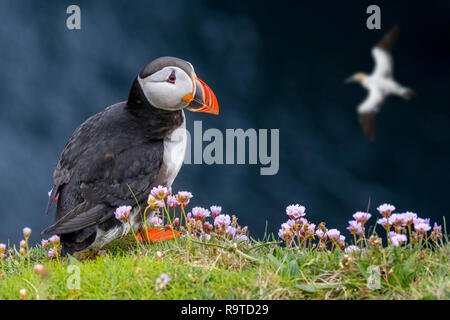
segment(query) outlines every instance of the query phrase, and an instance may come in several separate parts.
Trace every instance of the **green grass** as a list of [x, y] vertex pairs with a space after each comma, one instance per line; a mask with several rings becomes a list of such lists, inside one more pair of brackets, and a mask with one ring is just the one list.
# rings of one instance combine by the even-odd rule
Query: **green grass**
[[[30, 249], [31, 263], [21, 262], [19, 254], [4, 259], [4, 270], [0, 279], [0, 299], [19, 299], [19, 290], [26, 289], [28, 299], [446, 299], [450, 299], [449, 266], [449, 246], [446, 244], [433, 250], [406, 247], [400, 248], [367, 249], [363, 252], [350, 255], [350, 262], [342, 250], [324, 251], [294, 249], [260, 242], [251, 246], [241, 243], [235, 249], [230, 242], [217, 242], [217, 247], [191, 242], [189, 250], [185, 239], [178, 239], [178, 247], [173, 240], [149, 245], [139, 248], [131, 237], [113, 242], [106, 249], [106, 254], [99, 256], [92, 254], [88, 257], [66, 258], [59, 262], [46, 258], [46, 250], [39, 246]], [[370, 266], [378, 266], [381, 273], [379, 289], [372, 290], [367, 287]], [[163, 289], [157, 288], [156, 281], [162, 273], [168, 274], [173, 280]], [[76, 270], [80, 271], [80, 289], [70, 289], [66, 282], [75, 276]], [[48, 271], [47, 277], [38, 277], [32, 267], [37, 263], [42, 263]], [[163, 257], [158, 259], [156, 251], [162, 251]]]

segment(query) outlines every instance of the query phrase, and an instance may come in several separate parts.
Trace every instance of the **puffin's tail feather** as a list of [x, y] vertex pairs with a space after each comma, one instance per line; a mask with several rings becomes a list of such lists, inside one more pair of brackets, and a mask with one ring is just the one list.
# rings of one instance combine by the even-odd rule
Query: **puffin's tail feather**
[[85, 201], [78, 205], [72, 210], [55, 223], [49, 227], [42, 231], [42, 234], [57, 234], [59, 235], [74, 232], [92, 226], [96, 224], [102, 223], [112, 217], [114, 213], [105, 206], [100, 204], [95, 205]]

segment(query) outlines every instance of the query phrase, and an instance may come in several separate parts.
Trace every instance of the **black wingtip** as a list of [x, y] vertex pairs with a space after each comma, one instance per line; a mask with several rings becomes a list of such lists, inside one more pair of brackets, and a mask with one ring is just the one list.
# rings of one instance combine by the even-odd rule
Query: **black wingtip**
[[398, 25], [396, 25], [390, 29], [377, 44], [377, 48], [378, 47], [388, 52], [390, 52], [392, 49], [398, 38], [399, 30], [399, 29]]
[[52, 233], [51, 231], [53, 226], [51, 226], [47, 228], [42, 231], [41, 230], [41, 235], [51, 234]]
[[417, 93], [414, 91], [410, 89], [407, 92], [406, 90], [405, 96], [408, 100], [409, 99], [413, 98], [417, 96]]

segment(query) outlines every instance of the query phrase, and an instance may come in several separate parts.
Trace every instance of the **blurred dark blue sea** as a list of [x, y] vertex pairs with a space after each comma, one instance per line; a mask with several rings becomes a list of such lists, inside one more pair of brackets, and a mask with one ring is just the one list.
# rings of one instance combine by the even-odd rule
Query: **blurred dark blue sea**
[[[346, 228], [348, 220], [355, 211], [366, 209], [370, 197], [373, 215], [377, 205], [386, 201], [395, 204], [400, 212], [409, 210], [441, 222], [448, 211], [450, 144], [449, 90], [450, 82], [450, 1], [350, 1], [278, 2], [212, 1], [48, 1], [2, 0], [0, 7], [0, 242], [17, 241], [24, 226], [33, 228], [32, 241], [40, 240], [40, 230], [52, 222], [53, 216], [44, 216], [48, 190], [52, 187], [52, 173], [60, 153], [75, 128], [90, 116], [115, 103], [126, 99], [133, 79], [143, 66], [158, 56], [171, 55], [186, 59], [195, 66], [197, 74], [212, 87], [219, 100], [220, 117], [186, 112], [189, 130], [195, 120], [203, 120], [203, 128], [255, 128], [280, 129], [280, 169], [276, 176], [259, 176], [259, 165], [184, 165], [174, 185], [174, 190], [190, 190], [194, 195], [193, 206], [222, 205], [226, 213], [237, 214], [242, 225], [248, 225], [253, 236], [262, 237], [267, 220], [269, 232], [275, 232], [286, 218], [284, 211], [287, 204], [298, 203], [307, 206], [307, 216], [314, 222], [326, 221], [328, 227]], [[355, 113], [356, 106], [365, 98], [366, 92], [358, 86], [343, 85], [343, 80], [356, 71], [371, 71], [373, 67], [370, 49], [390, 27], [396, 24], [400, 26], [400, 38], [394, 50], [396, 80], [416, 90], [418, 97], [408, 102], [390, 97], [379, 116], [376, 141], [370, 144], [362, 134]], [[367, 5], [379, 4], [382, 12], [382, 30], [370, 31], [365, 26]], [[66, 7], [78, 3], [82, 13], [82, 30], [70, 32], [66, 27]]]

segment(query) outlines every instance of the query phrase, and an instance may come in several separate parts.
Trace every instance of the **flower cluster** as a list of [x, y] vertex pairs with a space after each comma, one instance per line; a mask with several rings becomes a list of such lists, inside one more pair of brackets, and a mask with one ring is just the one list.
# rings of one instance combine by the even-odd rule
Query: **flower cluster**
[[[190, 212], [186, 213], [185, 209], [188, 205], [193, 197], [192, 193], [188, 191], [183, 191], [173, 194], [171, 188], [160, 185], [151, 189], [147, 201], [147, 206], [143, 214], [143, 221], [145, 229], [150, 230], [148, 227], [157, 228], [161, 228], [174, 231], [171, 238], [176, 238], [175, 230], [190, 236], [195, 236], [208, 241], [213, 233], [228, 239], [248, 241], [247, 227], [242, 228], [237, 224], [237, 217], [226, 214], [222, 214], [222, 207], [214, 205], [208, 209], [197, 206], [193, 208]], [[129, 223], [131, 231], [134, 233], [130, 220], [131, 206], [120, 206], [115, 211], [115, 215], [116, 219]], [[159, 236], [155, 235], [153, 239], [149, 234], [148, 241], [160, 241]], [[139, 242], [144, 239], [141, 233], [138, 238], [135, 234], [135, 239]], [[158, 235], [158, 231], [148, 231]], [[150, 216], [147, 220], [147, 212]], [[211, 217], [212, 221], [206, 221]], [[297, 210], [293, 207], [293, 211]]]
[[[249, 240], [246, 234], [248, 228], [239, 226], [237, 222], [237, 217], [233, 215], [231, 217], [227, 214], [222, 214], [222, 208], [219, 206], [211, 206], [209, 210], [199, 207], [192, 208], [192, 212], [188, 212], [188, 226], [192, 234], [199, 234], [201, 239], [209, 240], [213, 231], [216, 234], [232, 240], [245, 241]], [[212, 223], [204, 220], [210, 217], [213, 219]]]
[[[353, 214], [353, 220], [348, 221], [348, 225], [347, 229], [354, 238], [354, 244], [345, 248], [345, 236], [337, 229], [326, 230], [324, 222], [316, 226], [305, 218], [305, 207], [297, 204], [287, 206], [286, 211], [289, 220], [282, 224], [278, 234], [279, 238], [285, 241], [287, 246], [305, 247], [306, 241], [309, 241], [309, 247], [311, 247], [311, 241], [317, 237], [318, 242], [312, 246], [320, 250], [327, 250], [327, 243], [331, 243], [331, 249], [338, 248], [345, 249], [345, 253], [359, 252], [364, 243], [376, 248], [382, 247], [382, 239], [375, 235], [371, 235], [367, 241], [366, 236], [365, 226], [372, 216], [369, 212], [359, 211]], [[385, 203], [376, 208], [382, 217], [377, 220], [377, 224], [381, 225], [385, 229], [387, 237], [388, 243], [394, 247], [399, 247], [403, 244], [407, 243], [409, 238], [412, 244], [422, 243], [424, 239], [428, 246], [428, 239], [431, 239], [435, 244], [442, 243], [442, 227], [435, 223], [433, 229], [430, 224], [430, 219], [425, 219], [421, 218], [415, 213], [408, 211], [404, 213], [395, 213], [395, 206]], [[431, 230], [431, 235], [426, 234]]]
[[210, 211], [204, 208], [200, 207], [194, 207], [192, 210], [192, 215], [195, 220], [199, 221], [203, 221], [208, 217], [210, 216]]
[[[429, 218], [425, 219], [421, 218], [415, 213], [409, 211], [402, 213], [394, 213], [395, 207], [392, 205], [385, 204], [378, 207], [378, 210], [383, 217], [377, 221], [386, 231], [389, 241], [392, 245], [397, 247], [408, 241], [408, 236], [411, 244], [421, 243], [424, 239], [427, 244], [429, 239], [436, 243], [442, 240], [442, 234], [440, 226], [435, 223], [434, 228], [429, 236], [426, 234], [432, 229]], [[392, 227], [395, 232], [390, 231]]]
[[[31, 235], [32, 231], [29, 227], [22, 228], [22, 232], [24, 239], [19, 242], [19, 248], [18, 253], [15, 249], [11, 248], [8, 249], [7, 245], [3, 243], [0, 243], [0, 262], [1, 270], [0, 275], [3, 275], [5, 270], [4, 269], [5, 259], [11, 259], [14, 265], [19, 265], [24, 266], [27, 259], [28, 266], [31, 266], [30, 252], [29, 243], [29, 239]], [[20, 263], [15, 259], [18, 256]], [[6, 256], [9, 254], [9, 257]]]
[[322, 248], [326, 247], [327, 240], [333, 241], [333, 246], [336, 245], [343, 247], [344, 245], [345, 237], [340, 235], [339, 231], [335, 229], [329, 230], [326, 229], [323, 223], [316, 227], [316, 225], [306, 219], [305, 207], [298, 204], [294, 204], [286, 207], [286, 214], [290, 219], [281, 225], [281, 229], [279, 230], [278, 235], [281, 239], [285, 241], [287, 246], [294, 246], [298, 247], [301, 246], [306, 247], [307, 243], [310, 248], [312, 243], [316, 236], [319, 240], [319, 247]]
[[52, 259], [53, 258], [60, 259], [58, 258], [60, 254], [60, 252], [59, 254], [60, 248], [59, 249], [60, 243], [60, 238], [58, 235], [54, 235], [49, 238], [50, 239], [45, 239], [41, 240], [41, 244], [43, 248], [48, 249], [47, 256]]
[[392, 231], [388, 234], [390, 242], [394, 247], [399, 247], [401, 244], [406, 242], [407, 240], [407, 236], [403, 234], [400, 234]]

